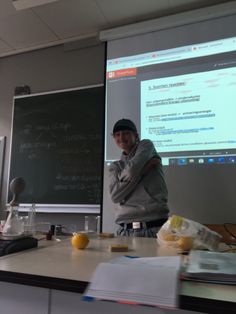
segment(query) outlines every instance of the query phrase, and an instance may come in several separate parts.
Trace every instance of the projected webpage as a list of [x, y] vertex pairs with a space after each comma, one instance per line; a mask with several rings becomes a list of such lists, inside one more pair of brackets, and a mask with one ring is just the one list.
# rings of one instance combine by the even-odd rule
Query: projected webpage
[[[195, 45], [125, 57], [109, 60], [107, 62], [106, 134], [111, 133], [112, 125], [118, 118], [127, 117], [133, 119], [137, 124], [141, 138], [148, 138], [152, 140], [158, 152], [162, 157], [163, 165], [174, 165], [228, 163], [236, 163], [236, 128], [235, 124], [236, 112], [235, 100], [236, 96], [236, 37]], [[111, 140], [107, 135], [105, 146], [105, 157], [107, 162], [119, 158]]]

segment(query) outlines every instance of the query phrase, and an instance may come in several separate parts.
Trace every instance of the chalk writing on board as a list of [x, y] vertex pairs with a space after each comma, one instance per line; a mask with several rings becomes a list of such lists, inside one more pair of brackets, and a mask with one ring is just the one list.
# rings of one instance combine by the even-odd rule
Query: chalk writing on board
[[20, 202], [25, 203], [60, 204], [101, 204], [101, 179], [103, 159], [103, 116], [104, 96], [103, 87], [90, 88], [46, 94], [33, 95], [26, 97], [15, 98], [11, 155], [10, 176], [9, 180], [17, 176], [23, 177], [26, 182], [26, 190], [22, 193]]

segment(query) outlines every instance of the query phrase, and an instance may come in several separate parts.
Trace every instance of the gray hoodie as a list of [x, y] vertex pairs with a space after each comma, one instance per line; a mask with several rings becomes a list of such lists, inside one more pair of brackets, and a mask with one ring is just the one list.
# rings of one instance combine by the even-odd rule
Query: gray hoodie
[[[162, 168], [161, 159], [157, 153], [152, 142], [149, 140], [142, 140], [136, 145], [128, 155], [122, 154], [121, 159], [112, 163], [109, 169], [110, 184], [109, 186], [111, 198], [116, 205], [115, 211], [116, 215], [116, 223], [128, 223], [136, 221], [150, 221], [164, 218], [168, 218], [169, 209], [167, 203], [168, 193]], [[146, 174], [142, 175], [142, 170], [147, 163], [151, 158], [157, 158], [159, 162]]]

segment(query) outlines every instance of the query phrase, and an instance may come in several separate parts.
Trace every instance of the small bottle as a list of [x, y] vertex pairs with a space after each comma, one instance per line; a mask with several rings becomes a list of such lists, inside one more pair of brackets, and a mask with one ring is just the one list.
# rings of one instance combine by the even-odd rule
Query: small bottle
[[50, 225], [50, 230], [49, 230], [52, 235], [56, 234], [55, 233], [55, 225]]
[[84, 216], [84, 231], [87, 232], [89, 231], [89, 216]]
[[33, 235], [35, 235], [36, 231], [36, 215], [35, 204], [31, 204], [33, 205], [31, 206], [28, 214], [28, 232]]
[[101, 218], [99, 214], [97, 217], [96, 215], [96, 233], [100, 233], [100, 230]]
[[52, 237], [53, 235], [51, 230], [49, 230], [46, 234], [46, 240], [52, 240]]

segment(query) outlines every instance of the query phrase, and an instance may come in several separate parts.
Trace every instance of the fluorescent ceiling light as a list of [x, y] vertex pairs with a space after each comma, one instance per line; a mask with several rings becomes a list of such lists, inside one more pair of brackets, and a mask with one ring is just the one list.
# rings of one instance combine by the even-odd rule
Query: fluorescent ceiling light
[[31, 8], [33, 7], [42, 5], [57, 1], [59, 0], [12, 0], [13, 2], [13, 4], [16, 10], [19, 10]]

